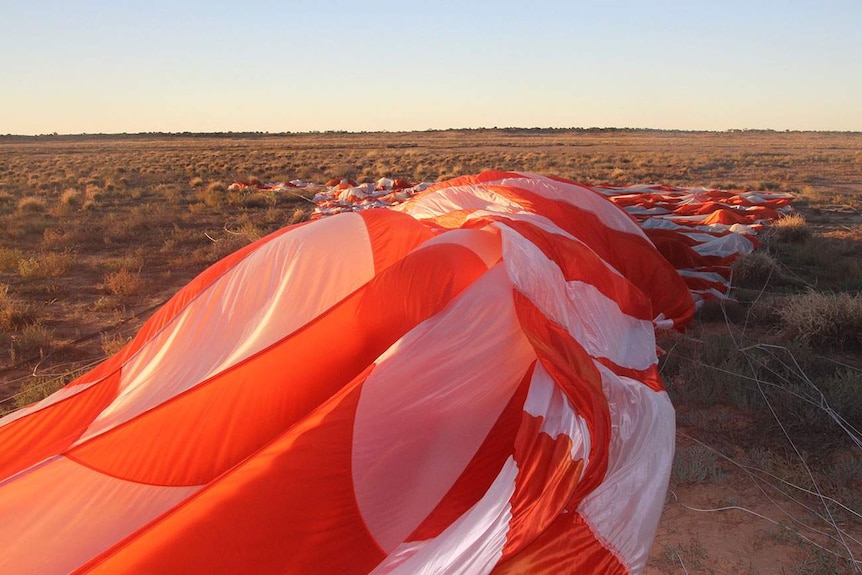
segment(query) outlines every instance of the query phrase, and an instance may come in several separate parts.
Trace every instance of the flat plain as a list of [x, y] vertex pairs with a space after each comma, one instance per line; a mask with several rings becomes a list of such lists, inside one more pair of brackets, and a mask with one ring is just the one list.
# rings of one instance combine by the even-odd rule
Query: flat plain
[[740, 131], [716, 133], [621, 130], [483, 129], [401, 133], [197, 134], [0, 137], [0, 414], [40, 399], [122, 347], [156, 309], [189, 280], [218, 259], [280, 227], [308, 219], [313, 208], [308, 192], [228, 191], [231, 182], [302, 180], [319, 182], [345, 177], [368, 182], [384, 177], [431, 182], [490, 169], [539, 172], [591, 184], [647, 183], [792, 192], [797, 219], [764, 233], [762, 250], [734, 266], [734, 303], [707, 305], [686, 333], [662, 337], [662, 372], [677, 409], [677, 453], [666, 507], [647, 573], [857, 573], [862, 552], [862, 203], [862, 133]]

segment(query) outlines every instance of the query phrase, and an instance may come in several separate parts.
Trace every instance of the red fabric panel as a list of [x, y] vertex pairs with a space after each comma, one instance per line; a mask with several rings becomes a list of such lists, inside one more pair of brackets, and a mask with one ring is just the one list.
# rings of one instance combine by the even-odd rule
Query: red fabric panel
[[593, 285], [604, 295], [617, 302], [621, 310], [629, 316], [648, 321], [654, 319], [651, 303], [638, 288], [627, 279], [611, 272], [595, 252], [585, 245], [565, 237], [550, 233], [527, 222], [497, 218], [502, 222], [516, 231], [539, 248], [547, 257], [558, 265], [567, 281], [580, 281]]
[[373, 253], [375, 274], [378, 274], [434, 235], [428, 227], [409, 215], [391, 210], [374, 209], [359, 212], [367, 228]]
[[[531, 211], [544, 215], [560, 227], [585, 243], [603, 259], [613, 266], [643, 292], [652, 302], [654, 314], [664, 313], [666, 318], [673, 319], [678, 326], [686, 324], [694, 315], [694, 303], [686, 286], [671, 264], [658, 254], [655, 247], [645, 237], [615, 230], [608, 227], [592, 212], [567, 203], [551, 200], [530, 191], [508, 186], [487, 186], [490, 190], [514, 201]], [[608, 201], [608, 209], [620, 210]]]
[[453, 486], [436, 507], [408, 539], [408, 541], [421, 541], [436, 537], [485, 495], [506, 461], [513, 453], [516, 435], [520, 435], [519, 427], [522, 421], [523, 406], [526, 399], [535, 364], [532, 364], [518, 388], [477, 452]]
[[59, 454], [78, 439], [97, 416], [116, 396], [121, 372], [115, 371], [112, 375], [76, 394], [24, 417], [18, 419], [0, 428], [0, 481], [48, 457]]
[[680, 269], [694, 268], [703, 265], [703, 257], [690, 247], [695, 242], [691, 239], [673, 230], [653, 229], [647, 229], [645, 231], [663, 257], [669, 261], [675, 268]]
[[268, 446], [179, 507], [82, 567], [75, 573], [188, 575], [198, 573], [300, 574], [369, 573], [385, 556], [365, 528], [353, 494], [351, 459], [353, 422], [362, 384], [371, 372], [370, 368]]
[[583, 460], [571, 460], [571, 439], [563, 434], [554, 439], [540, 430], [543, 420], [524, 411], [523, 420], [515, 444], [515, 457], [518, 467], [515, 491], [511, 499], [512, 512], [506, 544], [503, 551], [502, 561], [523, 550], [545, 530], [565, 508], [576, 489], [583, 467]]
[[625, 575], [628, 571], [616, 556], [599, 542], [579, 514], [573, 512], [559, 516], [534, 542], [521, 552], [498, 564], [492, 572], [493, 575], [546, 575], [579, 574]]
[[603, 480], [607, 470], [611, 425], [609, 409], [601, 384], [601, 376], [590, 355], [560, 326], [550, 320], [524, 295], [515, 290], [514, 297], [517, 315], [525, 334], [533, 346], [540, 361], [555, 383], [566, 396], [574, 409], [585, 421], [590, 432], [591, 442], [588, 467], [567, 505], [573, 508]]
[[[67, 456], [98, 471], [129, 480], [162, 485], [197, 485], [209, 482], [314, 409], [362, 371], [403, 334], [438, 311], [488, 269], [473, 251], [458, 245], [446, 244], [419, 249], [383, 272], [365, 286], [293, 334], [243, 362], [70, 451]], [[171, 432], [179, 428], [189, 431], [185, 434]]]

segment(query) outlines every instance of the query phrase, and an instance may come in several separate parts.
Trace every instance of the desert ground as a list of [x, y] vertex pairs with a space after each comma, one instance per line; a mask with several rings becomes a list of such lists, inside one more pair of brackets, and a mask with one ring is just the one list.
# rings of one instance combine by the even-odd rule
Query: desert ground
[[633, 130], [484, 129], [399, 133], [225, 134], [160, 134], [26, 137], [0, 135], [0, 415], [40, 399], [121, 348], [160, 305], [208, 265], [273, 230], [308, 219], [313, 208], [308, 192], [230, 191], [231, 182], [301, 180], [323, 182], [334, 177], [370, 181], [385, 177], [430, 182], [489, 169], [532, 171], [592, 184], [649, 183], [793, 192], [796, 217], [762, 233], [762, 249], [734, 264], [734, 301], [706, 306], [685, 333], [662, 336], [662, 373], [677, 410], [677, 451], [669, 492], [647, 573], [852, 573], [861, 571], [862, 535], [862, 170], [862, 133], [739, 131], [718, 133]]

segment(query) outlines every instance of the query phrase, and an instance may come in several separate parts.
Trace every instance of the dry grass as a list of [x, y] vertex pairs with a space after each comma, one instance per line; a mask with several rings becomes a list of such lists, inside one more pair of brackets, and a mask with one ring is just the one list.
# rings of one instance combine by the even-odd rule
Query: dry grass
[[741, 256], [732, 263], [732, 285], [739, 287], [762, 288], [770, 282], [778, 283], [782, 276], [778, 261], [767, 252], [758, 250]]
[[828, 349], [832, 347], [862, 349], [862, 294], [836, 293], [824, 293], [811, 291], [807, 293], [788, 296], [777, 301], [775, 312], [781, 321], [781, 325], [787, 337], [808, 343], [816, 347]]
[[104, 287], [107, 292], [114, 295], [125, 296], [133, 296], [138, 294], [142, 291], [144, 284], [139, 271], [130, 271], [124, 267], [116, 271], [106, 274], [104, 280]]
[[33, 321], [34, 315], [31, 311], [29, 306], [16, 298], [9, 293], [9, 286], [6, 284], [0, 284], [0, 330], [7, 332], [12, 332]]
[[[859, 395], [858, 293], [862, 288], [862, 175], [862, 134], [745, 132], [713, 133], [595, 130], [454, 130], [422, 133], [84, 137], [0, 138], [0, 300], [0, 399], [23, 391], [14, 401], [19, 406], [47, 395], [71, 377], [31, 375], [73, 361], [92, 360], [117, 351], [156, 308], [209, 264], [280, 227], [306, 220], [312, 210], [306, 196], [256, 191], [228, 192], [227, 186], [234, 181], [325, 180], [346, 177], [369, 182], [384, 176], [416, 181], [433, 181], [489, 169], [521, 170], [556, 175], [588, 183], [665, 183], [673, 185], [777, 190], [799, 194], [794, 204], [803, 216], [785, 218], [772, 227], [766, 251], [740, 259], [733, 268], [740, 303], [699, 319], [685, 339], [661, 343], [670, 352], [661, 365], [677, 410], [680, 431], [752, 466], [810, 488], [810, 479], [767, 407], [772, 405], [826, 493], [860, 509], [862, 459], [820, 403], [821, 399], [859, 428], [862, 399]], [[746, 476], [714, 452], [683, 441], [674, 464], [673, 487], [680, 500], [708, 488], [742, 494]], [[689, 572], [709, 572], [714, 566], [710, 544], [687, 535], [666, 546], [675, 561], [685, 556]], [[810, 572], [827, 564], [835, 570], [843, 568], [796, 539], [787, 552]], [[757, 506], [763, 498], [759, 491], [749, 500], [738, 494], [741, 505]], [[662, 573], [683, 572], [677, 563], [663, 565]], [[858, 531], [858, 520], [842, 516], [842, 524]], [[676, 524], [659, 532], [673, 538]], [[724, 313], [731, 309], [732, 324], [724, 324]], [[738, 572], [718, 565], [716, 571]]]
[[67, 274], [67, 273], [75, 263], [76, 255], [67, 250], [62, 252], [44, 252], [39, 254], [34, 257], [21, 258], [18, 262], [18, 273], [23, 278], [31, 279], [36, 278], [58, 278]]
[[805, 241], [811, 236], [811, 232], [803, 215], [795, 213], [776, 220], [770, 228], [770, 234], [772, 241], [797, 243]]

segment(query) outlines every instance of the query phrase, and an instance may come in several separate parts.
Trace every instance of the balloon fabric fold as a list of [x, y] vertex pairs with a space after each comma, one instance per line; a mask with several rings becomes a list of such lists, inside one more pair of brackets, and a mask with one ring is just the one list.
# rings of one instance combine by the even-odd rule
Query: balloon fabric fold
[[397, 208], [344, 213], [280, 230], [214, 264], [181, 290], [151, 318], [126, 348], [43, 401], [0, 419], [0, 572], [8, 574], [201, 573], [429, 573], [638, 573], [644, 569], [663, 506], [673, 456], [675, 415], [657, 370], [655, 329], [685, 326], [695, 309], [687, 284], [636, 221], [598, 191], [567, 181], [525, 173], [488, 172], [434, 184]]

